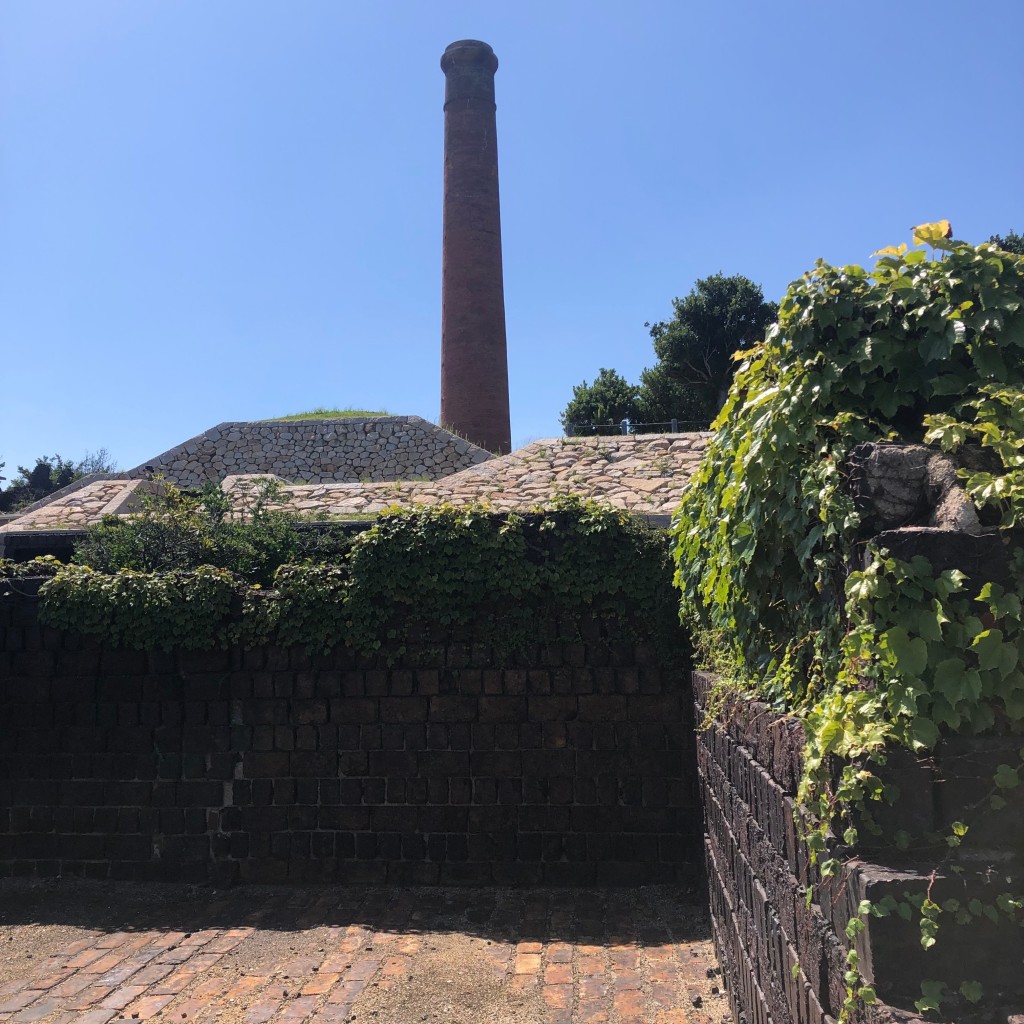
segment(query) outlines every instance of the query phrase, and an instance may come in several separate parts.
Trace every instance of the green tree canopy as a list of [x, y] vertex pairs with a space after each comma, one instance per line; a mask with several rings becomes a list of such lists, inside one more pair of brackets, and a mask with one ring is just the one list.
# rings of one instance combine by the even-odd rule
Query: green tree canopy
[[116, 468], [105, 448], [93, 453], [87, 453], [77, 464], [58, 455], [37, 457], [34, 467], [18, 466], [18, 476], [5, 488], [0, 490], [0, 514], [16, 511], [41, 499], [81, 477], [91, 473], [113, 472]]
[[740, 274], [728, 277], [720, 273], [697, 281], [696, 286], [686, 297], [673, 299], [674, 317], [649, 326], [659, 363], [657, 367], [675, 387], [677, 400], [688, 404], [674, 413], [681, 418], [712, 420], [725, 400], [733, 375], [733, 354], [763, 339], [766, 328], [778, 318], [778, 304], [765, 301], [761, 287]]
[[1018, 255], [1024, 255], [1024, 235], [1012, 231], [1004, 236], [994, 235], [989, 238], [989, 242], [997, 246], [1003, 250]]
[[642, 372], [639, 384], [633, 386], [613, 370], [602, 369], [593, 384], [585, 382], [573, 388], [573, 397], [560, 417], [565, 428], [619, 421], [624, 418], [650, 423], [663, 423], [675, 418], [680, 421], [709, 423], [722, 405], [733, 376], [733, 354], [763, 339], [766, 328], [777, 319], [778, 305], [765, 301], [761, 287], [741, 275], [726, 276], [720, 273], [698, 281], [689, 294], [673, 300], [673, 318], [645, 326], [649, 328], [658, 362]]
[[618, 433], [618, 425], [623, 419], [636, 420], [640, 417], [640, 387], [632, 384], [614, 370], [601, 368], [597, 377], [591, 385], [586, 380], [573, 388], [573, 397], [562, 414], [561, 421], [564, 428], [569, 429], [570, 425], [591, 425], [599, 433]]

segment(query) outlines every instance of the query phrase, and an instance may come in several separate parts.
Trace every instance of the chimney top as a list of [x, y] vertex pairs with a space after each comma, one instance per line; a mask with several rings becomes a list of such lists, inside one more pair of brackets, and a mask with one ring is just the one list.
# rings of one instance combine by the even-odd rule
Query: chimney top
[[441, 69], [445, 74], [457, 67], [485, 70], [493, 74], [498, 69], [498, 61], [491, 47], [487, 43], [477, 40], [467, 39], [453, 42], [446, 49], [441, 58]]

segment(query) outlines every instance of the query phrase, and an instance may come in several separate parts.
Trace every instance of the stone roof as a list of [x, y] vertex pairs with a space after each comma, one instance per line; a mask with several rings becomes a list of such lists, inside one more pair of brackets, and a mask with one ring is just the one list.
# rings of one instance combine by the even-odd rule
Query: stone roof
[[[499, 511], [524, 509], [561, 494], [595, 499], [636, 513], [662, 515], [673, 511], [705, 448], [709, 433], [690, 433], [548, 439], [536, 441], [506, 456], [493, 458], [439, 479], [293, 484], [281, 480], [285, 507], [318, 517], [370, 515], [392, 505], [487, 502]], [[111, 479], [93, 481], [75, 491], [30, 510], [0, 528], [0, 534], [28, 530], [81, 529], [105, 515], [130, 513], [140, 480]], [[238, 474], [226, 477], [221, 486], [241, 502], [252, 481], [275, 477], [271, 474]]]

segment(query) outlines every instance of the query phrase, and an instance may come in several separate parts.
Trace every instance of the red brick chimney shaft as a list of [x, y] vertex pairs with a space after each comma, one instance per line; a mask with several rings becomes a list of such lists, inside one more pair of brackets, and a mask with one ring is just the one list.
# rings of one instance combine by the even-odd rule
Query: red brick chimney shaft
[[511, 446], [507, 360], [500, 229], [494, 82], [498, 61], [489, 45], [470, 39], [449, 44], [440, 61], [446, 80], [445, 106], [441, 396], [441, 423], [489, 451], [507, 453]]

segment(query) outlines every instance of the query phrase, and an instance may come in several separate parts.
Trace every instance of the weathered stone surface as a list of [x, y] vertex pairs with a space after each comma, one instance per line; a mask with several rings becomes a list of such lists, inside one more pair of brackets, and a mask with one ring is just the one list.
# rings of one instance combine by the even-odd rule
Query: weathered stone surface
[[[371, 514], [393, 505], [486, 502], [499, 512], [527, 508], [562, 494], [598, 500], [633, 512], [664, 515], [675, 510], [684, 487], [700, 460], [709, 435], [705, 433], [569, 438], [537, 441], [507, 456], [481, 460], [465, 469], [441, 475], [423, 462], [412, 463], [413, 479], [385, 479], [384, 474], [399, 473], [409, 460], [366, 459], [368, 480], [340, 480], [323, 473], [312, 483], [294, 484], [274, 469], [257, 474], [231, 471], [222, 481], [223, 488], [242, 506], [245, 495], [262, 475], [281, 479], [286, 507], [324, 517]], [[0, 533], [28, 530], [81, 528], [98, 519], [105, 508], [108, 514], [123, 514], [131, 509], [128, 499], [140, 481], [121, 479], [94, 482], [70, 494], [56, 497], [0, 527]], [[478, 459], [479, 450], [470, 446], [465, 458]], [[433, 459], [446, 465], [443, 453]]]

